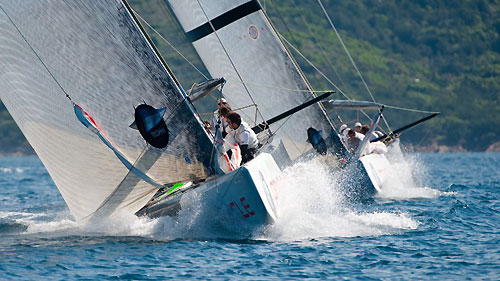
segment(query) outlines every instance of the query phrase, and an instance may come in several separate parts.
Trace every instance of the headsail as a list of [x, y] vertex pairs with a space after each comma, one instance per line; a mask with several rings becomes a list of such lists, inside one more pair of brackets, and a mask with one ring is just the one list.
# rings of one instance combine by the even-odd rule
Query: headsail
[[[133, 18], [126, 4], [121, 1], [18, 1], [1, 0], [0, 8], [0, 97], [18, 125], [44, 164], [76, 219], [81, 219], [98, 211], [109, 213], [119, 210], [134, 212], [141, 208], [155, 193], [157, 189], [130, 171], [109, 147], [79, 121], [73, 110], [73, 103], [80, 105], [93, 118], [107, 138], [135, 168], [145, 173], [157, 182], [169, 183], [207, 176], [207, 167], [211, 152], [205, 148], [213, 145], [174, 80]], [[155, 108], [166, 108], [165, 120], [169, 131], [169, 140], [166, 148], [160, 149], [147, 145], [139, 132], [129, 127], [134, 120], [134, 108], [145, 102]]]
[[[256, 105], [258, 114], [255, 107], [246, 108], [240, 112], [248, 123], [254, 126], [314, 98], [307, 83], [283, 45], [256, 0], [168, 0], [169, 5], [193, 44], [212, 77], [223, 77], [227, 80], [223, 93], [233, 108], [238, 108]], [[329, 120], [320, 106], [316, 104], [274, 124], [271, 129], [276, 131], [283, 141], [290, 158], [294, 159], [312, 147], [307, 142], [307, 128], [312, 126], [324, 132], [326, 137], [332, 134], [333, 130]]]

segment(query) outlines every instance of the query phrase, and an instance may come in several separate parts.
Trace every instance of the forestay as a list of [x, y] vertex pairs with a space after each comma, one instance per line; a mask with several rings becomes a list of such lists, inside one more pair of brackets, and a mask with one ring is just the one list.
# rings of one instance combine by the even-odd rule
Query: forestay
[[[132, 16], [126, 3], [119, 1], [34, 1], [0, 0], [0, 97], [45, 166], [76, 219], [82, 219], [97, 212], [107, 214], [120, 210], [136, 213], [154, 194], [157, 189], [129, 171], [113, 150], [76, 118], [72, 103], [81, 107], [91, 118], [111, 145], [139, 170], [161, 184], [206, 177], [212, 143], [166, 67], [160, 60]], [[138, 131], [129, 127], [134, 122], [134, 108], [145, 102], [155, 108], [166, 108], [165, 118], [170, 137], [166, 148], [160, 149], [148, 146]]]
[[[260, 114], [256, 114], [255, 107], [249, 107], [240, 111], [246, 121], [252, 125], [258, 124], [313, 98], [310, 88], [283, 45], [256, 0], [168, 0], [167, 2], [200, 56], [212, 77], [224, 77], [227, 81], [223, 92], [233, 109], [256, 104]], [[276, 131], [283, 141], [291, 160], [297, 157], [312, 147], [307, 143], [307, 128], [313, 127], [324, 132], [324, 138], [332, 134], [332, 126], [321, 107], [315, 104], [271, 126], [271, 130]]]

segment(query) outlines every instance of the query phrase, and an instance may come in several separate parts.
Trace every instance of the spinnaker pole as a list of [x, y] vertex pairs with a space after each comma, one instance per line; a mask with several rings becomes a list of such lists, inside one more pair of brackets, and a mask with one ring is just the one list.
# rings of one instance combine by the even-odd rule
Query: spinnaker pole
[[386, 138], [387, 137], [392, 137], [397, 134], [403, 131], [412, 127], [428, 120], [440, 114], [439, 112], [435, 113], [434, 113], [421, 119], [406, 125], [402, 127], [395, 130], [388, 134], [385, 134], [375, 139], [371, 140], [371, 142], [374, 142], [379, 141]]
[[252, 128], [252, 129], [256, 134], [261, 132], [264, 130], [268, 129], [270, 125], [287, 117], [301, 110], [322, 100], [326, 98], [332, 94], [336, 92], [335, 91], [331, 91], [323, 94], [315, 98], [289, 110], [274, 117]]

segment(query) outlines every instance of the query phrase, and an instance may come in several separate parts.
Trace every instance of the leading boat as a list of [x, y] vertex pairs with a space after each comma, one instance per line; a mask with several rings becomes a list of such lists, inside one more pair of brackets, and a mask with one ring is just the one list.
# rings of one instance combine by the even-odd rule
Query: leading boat
[[48, 171], [75, 219], [80, 221], [93, 217], [103, 217], [122, 212], [155, 216], [175, 214], [179, 208], [181, 195], [191, 190], [198, 190], [229, 219], [245, 225], [261, 225], [273, 221], [276, 217], [272, 193], [269, 187], [280, 171], [272, 156], [263, 152], [248, 164], [227, 174], [217, 173], [213, 140], [203, 127], [201, 121], [189, 99], [133, 15], [126, 1], [47, 1], [25, 2], [1, 0], [0, 5], [0, 63], [2, 67], [0, 79], [0, 97], [8, 110]]
[[[316, 103], [317, 98], [309, 92], [302, 93], [285, 102], [259, 98], [251, 100], [258, 110], [262, 143], [259, 154], [254, 159], [240, 167], [231, 166], [222, 173], [214, 139], [204, 128], [202, 120], [192, 102], [140, 24], [126, 1], [46, 1], [26, 2], [0, 0], [0, 63], [2, 67], [0, 79], [0, 98], [10, 113], [46, 168], [76, 221], [125, 213], [155, 217], [175, 214], [182, 208], [184, 195], [196, 192], [210, 210], [215, 210], [228, 225], [252, 229], [277, 220], [276, 197], [272, 187], [284, 166], [303, 154], [305, 132], [311, 121], [328, 131], [331, 127], [323, 111]], [[279, 128], [273, 134], [268, 127], [272, 123]]]

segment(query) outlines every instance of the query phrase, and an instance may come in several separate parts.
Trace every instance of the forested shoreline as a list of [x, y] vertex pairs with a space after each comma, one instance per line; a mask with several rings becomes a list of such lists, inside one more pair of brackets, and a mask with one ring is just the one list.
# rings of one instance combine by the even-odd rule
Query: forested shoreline
[[[446, 1], [442, 0], [424, 1], [360, 1], [325, 1], [324, 5], [377, 102], [402, 107], [441, 112], [440, 116], [402, 134], [402, 141], [417, 150], [440, 151], [484, 151], [500, 140], [500, 1]], [[316, 1], [296, 0], [260, 1], [279, 33], [339, 86], [344, 84], [351, 98], [362, 100], [370, 99], [321, 9]], [[34, 153], [2, 104], [0, 108], [0, 154], [27, 154]], [[165, 37], [179, 36], [178, 29], [175, 34], [161, 26], [176, 24], [173, 20], [164, 15], [167, 11], [162, 0], [131, 0], [131, 6], [158, 31], [166, 30]], [[296, 52], [287, 45], [314, 88], [320, 90], [333, 88]], [[395, 128], [424, 116], [408, 114], [387, 110], [387, 118]], [[152, 33], [151, 37], [165, 56], [167, 63], [183, 63], [171, 56], [171, 51], [158, 35]], [[177, 74], [181, 79], [186, 70]]]

